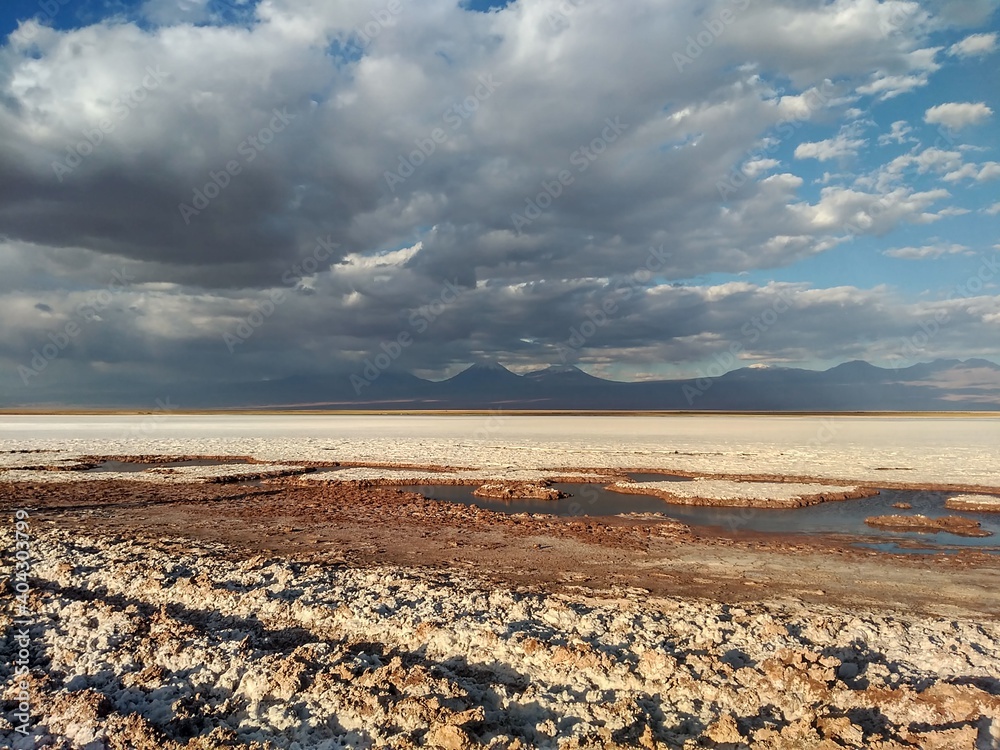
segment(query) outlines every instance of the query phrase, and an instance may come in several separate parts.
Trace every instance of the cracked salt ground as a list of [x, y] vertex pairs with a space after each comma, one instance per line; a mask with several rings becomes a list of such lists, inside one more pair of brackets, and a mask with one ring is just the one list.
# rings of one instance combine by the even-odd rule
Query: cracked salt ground
[[[474, 579], [399, 568], [343, 568], [268, 559], [232, 560], [222, 546], [140, 544], [118, 537], [98, 540], [51, 530], [36, 539], [32, 645], [39, 659], [31, 675], [38, 734], [22, 741], [0, 720], [0, 740], [14, 747], [101, 748], [344, 748], [433, 746], [447, 748], [717, 747], [802, 748], [992, 748], [1000, 745], [1000, 624], [804, 604], [795, 600], [734, 606], [699, 600], [657, 599], [628, 588], [601, 597], [557, 595], [499, 588]], [[13, 659], [7, 638], [0, 659], [5, 683]]]

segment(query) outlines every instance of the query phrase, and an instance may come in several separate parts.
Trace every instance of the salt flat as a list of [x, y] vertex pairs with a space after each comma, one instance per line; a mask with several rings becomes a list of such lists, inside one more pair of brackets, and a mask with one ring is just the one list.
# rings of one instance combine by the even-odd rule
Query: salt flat
[[[479, 416], [276, 415], [6, 416], [0, 424], [0, 450], [46, 449], [59, 451], [61, 457], [91, 454], [160, 454], [249, 455], [264, 461], [322, 461], [429, 464], [481, 469], [642, 468], [733, 475], [805, 476], [814, 478], [921, 485], [964, 485], [1000, 489], [1000, 417], [802, 416], [530, 416], [508, 415], [501, 412]], [[22, 465], [23, 457], [7, 455], [6, 465]]]

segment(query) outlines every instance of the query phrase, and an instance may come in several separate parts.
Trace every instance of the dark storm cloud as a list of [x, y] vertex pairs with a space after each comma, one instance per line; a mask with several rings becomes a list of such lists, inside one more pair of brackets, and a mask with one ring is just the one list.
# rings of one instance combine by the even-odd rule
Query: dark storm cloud
[[[329, 42], [353, 40], [377, 15], [270, 5], [252, 29], [178, 25], [143, 31], [129, 24], [106, 24], [61, 34], [42, 29], [26, 44], [14, 37], [5, 51], [7, 138], [0, 167], [10, 178], [0, 196], [0, 221], [10, 237], [56, 247], [78, 246], [175, 267], [202, 266], [250, 262], [263, 281], [319, 234], [334, 233], [346, 246], [365, 251], [390, 244], [417, 227], [448, 222], [473, 241], [494, 231], [512, 245], [510, 260], [523, 263], [525, 251], [539, 257], [524, 273], [548, 272], [550, 261], [572, 257], [572, 266], [605, 273], [610, 263], [598, 244], [621, 239], [624, 253], [639, 252], [661, 232], [683, 237], [716, 218], [716, 182], [761, 132], [780, 120], [780, 100], [763, 80], [723, 67], [780, 51], [780, 63], [808, 89], [833, 74], [866, 70], [888, 60], [900, 69], [914, 67], [899, 42], [882, 51], [859, 9], [848, 72], [833, 61], [837, 38], [817, 49], [774, 31], [794, 10], [744, 8], [728, 34], [734, 44], [713, 44], [682, 76], [670, 53], [684, 47], [689, 20], [651, 5], [614, 10], [581, 3], [561, 25], [528, 4], [481, 16], [439, 3], [389, 19], [358, 59], [337, 57]], [[552, 251], [518, 250], [512, 218], [551, 198], [553, 203], [523, 231]], [[425, 250], [431, 264], [463, 264], [468, 277], [479, 261], [474, 249], [463, 257], [430, 241]], [[698, 252], [686, 256], [688, 272], [755, 267]], [[572, 179], [555, 199], [546, 189], [562, 171]], [[226, 285], [226, 276], [204, 269], [204, 286]], [[765, 26], [773, 30], [765, 46], [753, 34]], [[589, 254], [580, 241], [589, 235], [599, 240]], [[385, 179], [393, 171], [410, 175], [395, 185]], [[779, 221], [785, 206], [768, 206]], [[553, 44], [563, 53], [546, 62]]]
[[[0, 249], [7, 271], [0, 303], [6, 321], [0, 351], [11, 370], [122, 273], [130, 280], [60, 353], [52, 366], [208, 374], [218, 378], [237, 367], [248, 377], [351, 366], [403, 330], [415, 334], [401, 367], [437, 372], [485, 354], [528, 366], [567, 356], [583, 362], [691, 360], [741, 338], [747, 322], [774, 303], [775, 288], [758, 285], [690, 286], [691, 277], [780, 267], [838, 248], [852, 231], [881, 235], [906, 222], [932, 222], [950, 193], [895, 184], [868, 189], [828, 186], [811, 200], [803, 197], [803, 180], [764, 154], [762, 137], [798, 139], [802, 122], [836, 122], [860, 100], [919, 88], [940, 65], [927, 35], [947, 24], [980, 23], [983, 15], [943, 19], [912, 3], [847, 0], [836, 3], [629, 3], [522, 1], [490, 13], [471, 12], [450, 1], [338, 4], [271, 1], [238, 19], [206, 4], [149, 1], [139, 24], [120, 19], [66, 32], [25, 24], [0, 51]], [[884, 290], [812, 290], [801, 284], [793, 293], [806, 304], [751, 342], [762, 358], [833, 357], [854, 352], [864, 330], [882, 342], [903, 334], [915, 307]], [[616, 308], [580, 347], [559, 348], [611, 298]], [[992, 312], [962, 322], [970, 341]], [[719, 191], [737, 173], [738, 188]]]

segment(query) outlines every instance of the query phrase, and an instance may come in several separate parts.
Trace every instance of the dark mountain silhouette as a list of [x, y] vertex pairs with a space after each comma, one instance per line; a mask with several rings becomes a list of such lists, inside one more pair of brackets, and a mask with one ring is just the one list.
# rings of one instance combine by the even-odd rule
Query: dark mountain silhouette
[[[899, 368], [882, 368], [860, 360], [846, 362], [824, 371], [782, 367], [750, 367], [732, 371], [715, 378], [634, 382], [618, 382], [595, 377], [572, 365], [555, 365], [519, 376], [495, 361], [475, 364], [447, 380], [431, 381], [397, 370], [298, 376], [259, 382], [175, 385], [165, 392], [162, 386], [154, 392], [142, 384], [120, 385], [107, 392], [90, 391], [72, 405], [141, 408], [167, 396], [179, 409], [220, 408], [439, 410], [443, 409], [614, 410], [795, 411], [1000, 411], [1000, 365], [985, 359], [949, 360], [921, 363]], [[41, 398], [34, 404], [57, 405], [59, 398]], [[6, 406], [32, 406], [29, 402]]]
[[826, 375], [833, 379], [843, 382], [867, 383], [880, 382], [884, 375], [884, 370], [863, 360], [852, 360], [836, 366], [826, 371]]
[[478, 388], [500, 387], [504, 384], [512, 384], [520, 381], [520, 377], [497, 362], [490, 362], [473, 364], [469, 368], [442, 382], [448, 383], [452, 388], [463, 388], [467, 387]]
[[575, 384], [580, 385], [591, 385], [612, 382], [590, 375], [574, 365], [553, 365], [546, 368], [526, 373], [523, 377], [537, 383], [559, 383], [567, 385]]

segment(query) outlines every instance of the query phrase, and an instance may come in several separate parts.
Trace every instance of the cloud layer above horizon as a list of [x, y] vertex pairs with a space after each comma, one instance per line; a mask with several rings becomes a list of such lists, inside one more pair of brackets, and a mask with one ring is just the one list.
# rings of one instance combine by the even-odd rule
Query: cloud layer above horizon
[[997, 356], [1000, 345], [1000, 291], [997, 19], [994, 2], [647, 0], [618, 5], [589, 0], [522, 0], [485, 12], [452, 0], [355, 2], [153, 0], [76, 22], [69, 4], [20, 20], [0, 49], [0, 386], [7, 402], [26, 403], [104, 383], [253, 380], [324, 371], [345, 376], [404, 332], [410, 341], [391, 366], [439, 377], [477, 360], [496, 359], [521, 370], [571, 361], [598, 375], [627, 379], [697, 374], [739, 341], [737, 366], [761, 363], [815, 366], [860, 358], [884, 365], [902, 358]]

